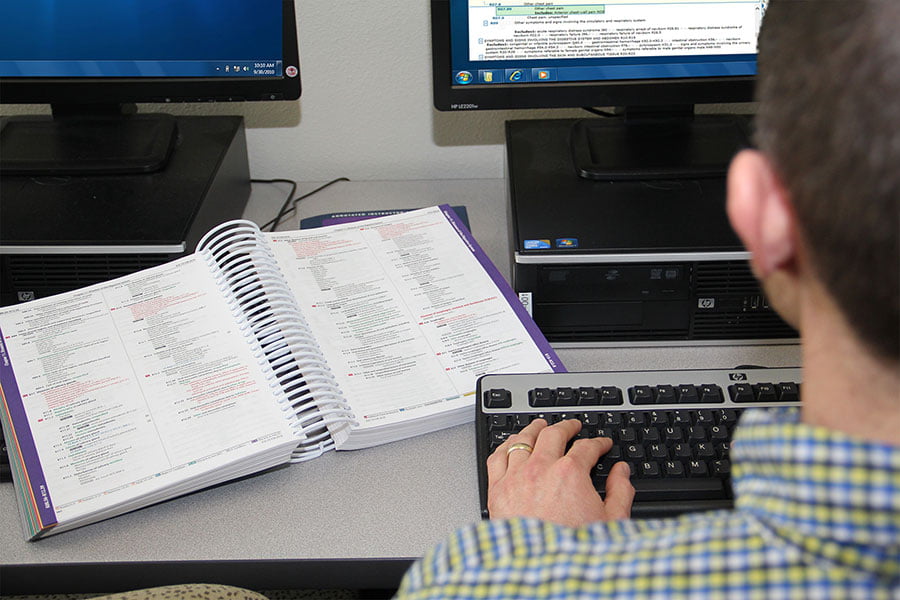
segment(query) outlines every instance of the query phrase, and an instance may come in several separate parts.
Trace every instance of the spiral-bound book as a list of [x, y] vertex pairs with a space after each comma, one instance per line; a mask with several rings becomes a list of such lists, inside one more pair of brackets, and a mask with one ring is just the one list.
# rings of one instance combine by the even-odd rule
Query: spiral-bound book
[[190, 256], [107, 282], [0, 310], [0, 384], [3, 426], [27, 539], [37, 539], [288, 462], [303, 462], [332, 449], [359, 449], [470, 421], [474, 416], [475, 378], [487, 372], [563, 371], [562, 364], [504, 280], [448, 205], [359, 222], [303, 231], [264, 233], [247, 221], [227, 222], [207, 234]]

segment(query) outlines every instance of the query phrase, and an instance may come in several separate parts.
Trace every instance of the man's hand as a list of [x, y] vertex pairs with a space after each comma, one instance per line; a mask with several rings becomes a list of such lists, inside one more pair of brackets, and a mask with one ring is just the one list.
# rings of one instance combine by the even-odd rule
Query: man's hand
[[[629, 480], [630, 473], [626, 463], [617, 463], [611, 471], [606, 484], [606, 500], [601, 499], [591, 481], [590, 472], [600, 457], [613, 446], [609, 438], [580, 439], [575, 441], [566, 453], [566, 445], [582, 428], [579, 420], [566, 420], [549, 427], [544, 419], [536, 419], [519, 433], [510, 437], [487, 459], [488, 489], [488, 507], [491, 518], [533, 517], [576, 528], [594, 521], [629, 518], [635, 491]], [[533, 447], [533, 452], [521, 449], [509, 451], [512, 444], [523, 443]]]

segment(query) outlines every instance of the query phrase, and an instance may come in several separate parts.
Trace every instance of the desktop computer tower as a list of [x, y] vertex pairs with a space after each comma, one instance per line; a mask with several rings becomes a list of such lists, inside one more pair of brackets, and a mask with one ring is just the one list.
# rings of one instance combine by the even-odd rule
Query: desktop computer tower
[[510, 121], [506, 126], [510, 237], [512, 248], [512, 284], [545, 335], [556, 347], [616, 344], [688, 344], [796, 342], [797, 333], [772, 310], [750, 270], [747, 253], [729, 225], [725, 211], [725, 176], [684, 179], [663, 179], [636, 181], [591, 180], [578, 176], [572, 161], [571, 138], [573, 119]]
[[172, 260], [193, 251], [200, 238], [216, 224], [242, 216], [251, 191], [243, 118], [234, 116], [177, 118], [177, 143], [164, 169], [146, 174], [111, 174], [80, 176], [3, 175], [0, 179], [0, 305], [8, 305], [60, 293], [127, 274]]

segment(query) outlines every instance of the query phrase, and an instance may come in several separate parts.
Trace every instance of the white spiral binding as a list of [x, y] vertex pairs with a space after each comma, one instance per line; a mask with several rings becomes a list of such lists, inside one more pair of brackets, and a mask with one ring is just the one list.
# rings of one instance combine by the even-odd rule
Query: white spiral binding
[[283, 276], [258, 226], [250, 221], [230, 221], [213, 229], [200, 240], [197, 251], [215, 274], [219, 288], [225, 296], [241, 331], [250, 344], [282, 409], [291, 421], [293, 429], [301, 441], [292, 454], [291, 462], [301, 462], [315, 458], [336, 446], [329, 428], [348, 427], [356, 423], [355, 416], [343, 396], [300, 309]]

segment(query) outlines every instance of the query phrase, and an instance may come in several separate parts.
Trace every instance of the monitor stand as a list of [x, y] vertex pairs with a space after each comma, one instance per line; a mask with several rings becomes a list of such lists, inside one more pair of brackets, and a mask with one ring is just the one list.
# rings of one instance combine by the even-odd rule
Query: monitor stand
[[18, 116], [5, 119], [0, 134], [0, 173], [7, 175], [57, 176], [72, 175], [82, 176], [157, 172], [166, 167], [178, 137], [176, 119], [170, 114], [135, 114], [133, 105], [52, 106], [52, 116]]
[[573, 124], [570, 140], [572, 159], [577, 173], [583, 178], [608, 181], [668, 179], [689, 179], [701, 177], [722, 177], [726, 172], [731, 159], [738, 150], [749, 145], [746, 117], [731, 115], [695, 115], [692, 106], [678, 106], [659, 109], [626, 108], [622, 116], [602, 119], [597, 118], [578, 120]]

